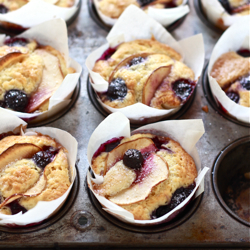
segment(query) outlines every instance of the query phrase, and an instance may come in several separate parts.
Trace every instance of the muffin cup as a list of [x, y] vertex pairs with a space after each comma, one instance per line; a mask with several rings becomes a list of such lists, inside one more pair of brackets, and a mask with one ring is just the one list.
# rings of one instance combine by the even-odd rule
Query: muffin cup
[[[196, 186], [192, 193], [180, 204], [170, 212], [159, 218], [150, 220], [135, 220], [132, 214], [124, 209], [105, 198], [95, 193], [92, 188], [91, 180], [99, 184], [103, 182], [103, 177], [95, 174], [93, 179], [88, 171], [87, 178], [88, 185], [97, 199], [102, 205], [104, 210], [124, 222], [136, 225], [143, 226], [156, 225], [168, 221], [176, 215], [191, 200], [193, 196], [196, 197], [204, 191], [204, 177], [209, 168], [204, 167], [202, 170], [198, 153], [195, 145], [204, 132], [204, 128], [202, 120], [181, 120], [179, 121], [165, 121], [141, 127], [133, 132], [144, 130], [164, 134], [179, 142], [186, 152], [192, 156], [195, 162], [197, 168], [198, 176], [195, 181], [196, 182]], [[128, 137], [130, 136], [130, 128], [129, 121], [121, 112], [116, 112], [116, 113], [109, 115], [96, 129], [91, 136], [88, 146], [87, 153], [89, 164], [91, 165], [92, 157], [101, 144], [112, 138], [121, 136]]]
[[202, 6], [205, 13], [210, 21], [218, 27], [223, 30], [227, 29], [230, 26], [241, 19], [243, 16], [236, 15], [232, 15], [228, 14], [218, 0], [201, 0]]
[[[86, 61], [86, 65], [89, 71], [92, 82], [93, 80], [92, 86], [96, 92], [103, 92], [107, 91], [109, 85], [108, 82], [103, 79], [100, 74], [92, 71], [95, 63], [101, 56], [105, 50], [106, 50], [110, 47], [114, 47], [123, 42], [128, 42], [137, 39], [151, 39], [153, 35], [156, 40], [173, 48], [183, 57], [184, 63], [194, 71], [196, 81], [200, 76], [202, 71], [204, 60], [204, 49], [203, 38], [201, 34], [190, 37], [177, 42], [164, 27], [135, 6], [130, 5], [123, 13], [106, 38], [108, 42], [90, 54]], [[117, 111], [121, 112], [130, 119], [131, 122], [135, 123], [143, 123], [143, 121], [152, 122], [165, 118], [166, 118], [179, 110], [181, 106], [177, 108], [166, 110], [153, 108], [141, 103], [137, 103], [120, 109], [110, 107], [106, 105], [98, 99], [100, 103], [107, 112], [112, 113]], [[137, 16], [136, 20], [131, 17]]]
[[[27, 121], [28, 122], [32, 120], [32, 124], [33, 123], [39, 122], [54, 116], [57, 113], [65, 108], [71, 101], [71, 97], [74, 90], [81, 74], [82, 69], [79, 63], [78, 63], [69, 57], [68, 45], [67, 28], [65, 22], [61, 19], [56, 19], [45, 22], [30, 29], [17, 36], [29, 39], [35, 39], [39, 44], [44, 45], [49, 45], [53, 47], [60, 52], [65, 59], [67, 67], [71, 67], [75, 69], [77, 73], [68, 74], [64, 79], [61, 85], [51, 97], [49, 101], [49, 106], [48, 110], [44, 112], [26, 113], [14, 111], [7, 109], [11, 113]], [[0, 35], [0, 46], [2, 46], [6, 37], [4, 35]], [[54, 39], [55, 36], [58, 39]]]
[[40, 223], [53, 215], [58, 211], [66, 200], [69, 194], [74, 182], [76, 175], [76, 170], [75, 166], [77, 151], [77, 142], [75, 138], [71, 136], [68, 132], [56, 128], [46, 127], [35, 128], [29, 129], [25, 129], [27, 124], [22, 120], [6, 111], [7, 110], [0, 110], [0, 117], [4, 118], [0, 125], [0, 134], [19, 130], [21, 135], [32, 135], [39, 133], [50, 136], [52, 138], [56, 139], [62, 146], [66, 148], [67, 152], [66, 154], [67, 156], [70, 168], [69, 170], [70, 174], [70, 178], [71, 184], [67, 191], [63, 195], [57, 199], [52, 201], [39, 201], [34, 208], [29, 210], [25, 214], [20, 213], [13, 215], [8, 215], [0, 214], [0, 225], [3, 226], [27, 226], [27, 225]]
[[61, 18], [66, 21], [69, 21], [74, 15], [77, 11], [80, 5], [80, 0], [76, 0], [73, 6], [68, 8], [66, 7], [59, 7], [42, 0], [31, 0], [26, 4], [22, 7], [14, 11], [9, 12], [5, 14], [0, 14], [0, 25], [7, 29], [11, 28], [15, 30], [18, 25], [25, 29], [35, 26], [49, 20], [57, 18]]
[[[157, 8], [149, 7], [148, 10], [147, 14], [151, 17], [153, 18], [164, 26], [167, 26], [173, 23], [184, 16], [189, 13], [190, 10], [188, 5], [187, 4], [188, 0], [184, 0], [182, 4], [179, 6], [174, 8], [158, 9]], [[99, 10], [99, 0], [93, 0], [95, 6], [98, 14], [102, 21], [106, 24], [112, 26], [116, 23], [118, 19], [116, 18], [112, 18], [105, 15]]]
[[221, 88], [215, 78], [210, 75], [212, 68], [216, 60], [223, 54], [230, 51], [237, 51], [240, 49], [246, 49], [250, 50], [249, 35], [249, 29], [250, 17], [246, 16], [236, 23], [227, 29], [216, 44], [214, 48], [209, 62], [208, 69], [208, 75], [211, 91], [217, 102], [218, 106], [222, 105], [222, 106], [227, 112], [229, 114], [238, 120], [246, 123], [250, 123], [250, 107], [245, 107], [238, 104], [231, 100]]

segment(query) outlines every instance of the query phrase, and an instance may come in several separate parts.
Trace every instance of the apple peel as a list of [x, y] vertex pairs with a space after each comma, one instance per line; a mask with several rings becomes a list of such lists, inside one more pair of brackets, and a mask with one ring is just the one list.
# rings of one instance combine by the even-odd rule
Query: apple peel
[[131, 187], [121, 192], [116, 195], [109, 198], [110, 201], [118, 205], [123, 205], [132, 204], [146, 199], [150, 193], [153, 187], [160, 183], [168, 178], [169, 171], [168, 170], [167, 163], [159, 156], [153, 153], [145, 160], [145, 161], [141, 172], [135, 182]]

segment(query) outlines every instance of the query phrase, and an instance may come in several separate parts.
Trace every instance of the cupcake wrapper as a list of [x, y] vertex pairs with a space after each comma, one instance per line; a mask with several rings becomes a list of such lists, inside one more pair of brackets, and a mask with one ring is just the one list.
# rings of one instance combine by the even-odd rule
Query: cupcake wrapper
[[[86, 65], [89, 71], [92, 81], [93, 81], [92, 86], [97, 92], [106, 92], [109, 84], [99, 74], [92, 71], [93, 68], [96, 61], [100, 58], [104, 51], [110, 47], [114, 47], [123, 42], [128, 42], [137, 39], [150, 39], [153, 35], [156, 40], [171, 47], [181, 54], [185, 64], [193, 70], [195, 74], [195, 78], [197, 81], [201, 74], [204, 61], [204, 47], [203, 38], [201, 34], [190, 37], [177, 42], [164, 27], [146, 14], [140, 9], [133, 5], [130, 5], [123, 13], [106, 38], [108, 43], [102, 46], [90, 54], [86, 60]], [[169, 116], [178, 111], [180, 107], [168, 110], [162, 110], [150, 107], [141, 103], [137, 103], [120, 109], [112, 108], [104, 104], [99, 100], [102, 106], [110, 113], [117, 111], [121, 112], [126, 115], [129, 119], [135, 123], [139, 123], [145, 119], [149, 122], [156, 121]], [[133, 15], [137, 17], [136, 21], [133, 17]]]
[[[63, 204], [66, 200], [69, 194], [74, 182], [76, 175], [76, 170], [75, 166], [77, 151], [77, 142], [75, 138], [71, 136], [68, 132], [59, 129], [48, 127], [42, 127], [38, 128], [34, 128], [25, 130], [25, 135], [31, 135], [35, 132], [41, 133], [45, 135], [49, 135], [50, 137], [55, 139], [68, 150], [67, 155], [69, 163], [70, 169], [70, 174], [71, 184], [69, 188], [62, 196], [55, 200], [51, 201], [39, 201], [36, 206], [32, 209], [23, 214], [21, 212], [15, 215], [6, 215], [0, 214], [0, 225], [6, 226], [10, 225], [14, 225], [23, 226], [35, 223], [39, 223], [53, 215]], [[27, 124], [22, 120], [15, 116], [4, 110], [0, 110], [0, 117], [5, 118], [1, 120], [0, 129], [0, 134], [12, 131], [17, 127], [21, 125], [25, 128]]]
[[250, 108], [242, 106], [236, 103], [229, 98], [221, 88], [215, 78], [209, 75], [216, 60], [223, 54], [230, 51], [237, 51], [244, 48], [250, 50], [249, 31], [250, 15], [245, 17], [241, 18], [241, 20], [237, 22], [226, 30], [221, 37], [215, 46], [211, 55], [208, 68], [208, 73], [210, 86], [212, 93], [216, 100], [220, 102], [220, 103], [228, 112], [231, 115], [240, 121], [250, 123]]
[[[148, 8], [148, 15], [153, 18], [164, 26], [167, 26], [171, 24], [184, 16], [189, 13], [190, 10], [188, 5], [187, 4], [187, 0], [184, 0], [182, 4], [182, 5], [179, 6], [174, 8], [164, 9], [159, 9], [151, 7]], [[112, 26], [116, 23], [118, 19], [109, 17], [105, 15], [100, 11], [98, 7], [99, 3], [99, 0], [93, 0], [96, 9], [99, 16], [105, 24]]]
[[[196, 179], [196, 187], [192, 194], [173, 210], [162, 217], [151, 220], [135, 220], [132, 214], [124, 209], [101, 196], [94, 193], [92, 187], [91, 180], [98, 183], [102, 183], [104, 177], [96, 175], [94, 179], [91, 176], [90, 172], [88, 172], [87, 177], [88, 184], [94, 195], [104, 208], [104, 210], [121, 220], [128, 223], [145, 226], [146, 225], [153, 225], [165, 222], [171, 215], [185, 206], [195, 194], [195, 198], [204, 191], [204, 177], [209, 168], [204, 167], [201, 171], [201, 165], [198, 152], [195, 145], [204, 132], [204, 128], [202, 120], [181, 120], [177, 121], [166, 121], [144, 126], [134, 131], [147, 130], [154, 130], [162, 133], [179, 142], [186, 152], [192, 156], [195, 162], [197, 168], [198, 176]], [[88, 146], [87, 153], [89, 163], [91, 166], [91, 160], [94, 154], [101, 144], [112, 138], [121, 136], [128, 137], [130, 136], [130, 131], [129, 120], [119, 111], [108, 116], [96, 129], [91, 136]]]

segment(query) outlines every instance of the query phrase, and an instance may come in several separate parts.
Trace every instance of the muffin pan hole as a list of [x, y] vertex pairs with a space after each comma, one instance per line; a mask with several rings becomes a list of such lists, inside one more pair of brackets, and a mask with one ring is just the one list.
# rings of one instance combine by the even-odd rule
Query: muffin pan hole
[[218, 105], [211, 91], [209, 83], [208, 74], [208, 62], [204, 69], [201, 77], [202, 79], [202, 85], [204, 94], [209, 103], [215, 111], [228, 120], [237, 124], [240, 125], [247, 127], [250, 127], [250, 123], [246, 123], [238, 120], [232, 116], [224, 112], [222, 107]]
[[83, 211], [77, 211], [72, 215], [71, 220], [71, 224], [77, 229], [81, 231], [84, 231], [89, 228], [94, 224], [94, 218], [89, 212]]
[[184, 211], [182, 211], [173, 219], [169, 222], [164, 223], [152, 226], [138, 226], [126, 223], [119, 220], [113, 216], [108, 213], [104, 211], [101, 205], [97, 199], [95, 197], [92, 192], [88, 187], [87, 180], [86, 181], [86, 187], [88, 195], [91, 201], [91, 202], [95, 208], [100, 214], [102, 216], [107, 220], [113, 224], [121, 228], [132, 232], [143, 233], [156, 233], [169, 230], [181, 225], [183, 223], [189, 219], [195, 212], [199, 206], [203, 197], [204, 192], [201, 195], [194, 199], [190, 201], [188, 205], [185, 207]]
[[[87, 90], [89, 98], [91, 102], [98, 112], [105, 117], [107, 117], [109, 114], [101, 105], [97, 99], [97, 95], [93, 89], [91, 85], [89, 76], [88, 75], [87, 82]], [[191, 106], [195, 98], [196, 90], [196, 88], [195, 88], [191, 96], [188, 100], [180, 109], [180, 110], [173, 114], [159, 121], [169, 120], [172, 120], [177, 119], [184, 115], [188, 110]], [[136, 124], [130, 123], [130, 126], [133, 128], [137, 128], [143, 125], [147, 124], [147, 120], [145, 118], [145, 123], [143, 120], [141, 124]]]
[[216, 196], [220, 204], [233, 218], [246, 225], [250, 227], [250, 164], [249, 166], [250, 158], [250, 136], [246, 136], [235, 141], [222, 150], [215, 161], [212, 173], [212, 178], [213, 188]]
[[79, 173], [77, 165], [76, 166], [76, 177], [74, 183], [70, 192], [67, 199], [66, 200], [63, 205], [56, 214], [40, 223], [38, 223], [35, 225], [17, 226], [8, 227], [0, 226], [0, 232], [15, 233], [20, 234], [24, 233], [28, 233], [40, 230], [50, 226], [64, 217], [73, 205], [78, 193], [79, 185]]
[[[108, 32], [111, 30], [112, 26], [109, 25], [103, 22], [101, 18], [100, 18], [98, 14], [95, 6], [93, 0], [87, 0], [88, 10], [91, 17], [98, 26]], [[165, 28], [170, 32], [171, 32], [181, 25], [185, 19], [187, 15], [184, 16], [168, 26]], [[187, 3], [188, 5], [188, 0]]]

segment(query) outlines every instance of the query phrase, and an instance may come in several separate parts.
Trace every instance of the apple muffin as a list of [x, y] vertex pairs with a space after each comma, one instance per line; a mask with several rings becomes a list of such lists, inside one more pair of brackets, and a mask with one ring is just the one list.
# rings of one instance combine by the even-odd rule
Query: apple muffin
[[[20, 8], [29, 2], [29, 0], [0, 0], [0, 13], [3, 14], [13, 11], [14, 11]], [[54, 5], [60, 7], [71, 7], [73, 6], [75, 1], [73, 0], [60, 0], [53, 2]]]
[[250, 13], [250, 4], [249, 0], [218, 0], [223, 7], [227, 12], [228, 14], [233, 15], [237, 14], [238, 15], [249, 15]]
[[122, 108], [140, 102], [151, 107], [159, 109], [168, 109], [180, 107], [187, 101], [193, 92], [196, 85], [194, 72], [186, 65], [182, 62], [182, 58], [180, 54], [172, 48], [153, 39], [141, 39], [122, 43], [115, 48], [110, 48], [104, 52], [102, 56], [97, 60], [92, 70], [102, 76], [109, 83], [109, 87], [105, 93], [98, 93], [100, 98], [103, 103], [113, 108]]
[[24, 213], [33, 208], [34, 208], [39, 201], [52, 201], [62, 196], [67, 191], [70, 186], [69, 166], [65, 148], [60, 144], [49, 136], [40, 134], [29, 136], [23, 136], [6, 134], [1, 136], [0, 145], [0, 197], [1, 201], [0, 206], [0, 213], [9, 215], [13, 215], [22, 212]]
[[104, 197], [133, 214], [135, 220], [148, 220], [158, 218], [164, 215], [173, 209], [188, 197], [195, 187], [195, 179], [197, 176], [197, 170], [194, 161], [190, 155], [183, 149], [179, 143], [170, 138], [149, 133], [137, 133], [128, 138], [114, 138], [102, 144], [93, 156], [92, 161], [92, 169], [95, 173], [104, 177], [101, 184], [92, 183], [94, 192]]
[[210, 75], [215, 78], [219, 85], [225, 92], [228, 97], [233, 101], [238, 104], [246, 107], [250, 107], [250, 52], [246, 50], [241, 50], [237, 52], [232, 51], [222, 54], [216, 61], [213, 66]]
[[6, 108], [16, 111], [29, 113], [38, 112], [42, 112], [48, 110], [49, 100], [62, 83], [66, 75], [70, 73], [74, 73], [74, 68], [67, 68], [65, 60], [59, 51], [48, 45], [45, 46], [39, 45], [37, 41], [33, 40], [29, 40], [22, 38], [12, 38], [5, 40], [4, 45], [0, 47], [0, 107]]
[[114, 19], [119, 18], [119, 17], [128, 6], [132, 4], [146, 11], [147, 11], [148, 7], [152, 7], [160, 9], [168, 8], [172, 8], [180, 6], [183, 2], [183, 0], [121, 0], [123, 1], [115, 0], [101, 0], [97, 2], [98, 6], [98, 8], [102, 14], [109, 17]]

